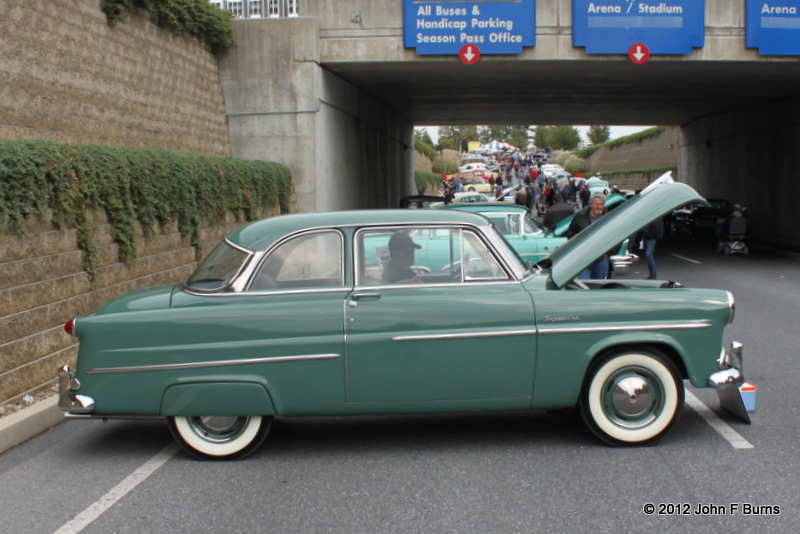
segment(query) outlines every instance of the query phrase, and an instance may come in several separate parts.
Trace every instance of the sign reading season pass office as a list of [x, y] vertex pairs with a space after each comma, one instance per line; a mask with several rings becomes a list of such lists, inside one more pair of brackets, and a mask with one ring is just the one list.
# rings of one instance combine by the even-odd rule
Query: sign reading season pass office
[[523, 48], [535, 46], [535, 0], [504, 0], [460, 1], [444, 0], [434, 1], [404, 0], [404, 47], [416, 49], [416, 53], [422, 55], [457, 55], [464, 45], [473, 44], [480, 50], [480, 55], [495, 54], [520, 54]]

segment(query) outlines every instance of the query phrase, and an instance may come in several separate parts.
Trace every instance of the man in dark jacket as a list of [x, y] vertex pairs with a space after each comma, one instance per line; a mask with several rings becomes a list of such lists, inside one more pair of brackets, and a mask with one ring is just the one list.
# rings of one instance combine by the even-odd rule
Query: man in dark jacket
[[563, 198], [560, 194], [556, 194], [554, 198], [554, 204], [549, 208], [548, 208], [543, 220], [543, 225], [547, 228], [551, 227], [569, 216], [574, 212], [572, 205], [569, 203], [563, 202]]
[[[567, 234], [567, 238], [572, 238], [584, 229], [601, 218], [605, 213], [605, 196], [600, 193], [594, 193], [589, 200], [589, 209], [578, 212], [575, 216], [570, 224]], [[579, 274], [577, 278], [582, 279], [603, 279], [607, 278], [609, 263], [607, 254], [602, 256]]]

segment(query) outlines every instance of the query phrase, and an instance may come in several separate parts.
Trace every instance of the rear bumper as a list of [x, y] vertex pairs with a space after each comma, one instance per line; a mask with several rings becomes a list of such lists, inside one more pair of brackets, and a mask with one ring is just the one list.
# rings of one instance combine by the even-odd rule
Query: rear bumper
[[75, 415], [82, 415], [89, 414], [94, 410], [95, 404], [94, 400], [90, 397], [76, 393], [80, 390], [80, 383], [74, 376], [71, 369], [67, 364], [59, 369], [59, 396], [58, 407], [66, 412], [66, 416]]
[[744, 382], [742, 359], [743, 346], [740, 342], [733, 341], [730, 349], [723, 349], [718, 361], [720, 370], [709, 376], [708, 385], [713, 388], [720, 388], [737, 387]]

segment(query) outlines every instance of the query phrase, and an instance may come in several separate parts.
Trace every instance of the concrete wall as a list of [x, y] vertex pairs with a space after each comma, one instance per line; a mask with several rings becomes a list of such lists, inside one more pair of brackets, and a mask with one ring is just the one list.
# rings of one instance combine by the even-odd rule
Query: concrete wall
[[220, 57], [219, 64], [234, 157], [281, 162], [292, 170], [299, 211], [304, 212], [392, 206], [400, 196], [413, 193], [413, 124], [388, 106], [319, 66], [319, 27], [317, 19], [300, 17], [291, 19], [257, 19], [232, 21], [236, 46]]
[[797, 196], [795, 187], [797, 170], [800, 166], [800, 133], [797, 126], [800, 115], [800, 98], [798, 98], [703, 118], [683, 126], [681, 130], [681, 157], [680, 173], [684, 181], [694, 186], [703, 196], [724, 198], [747, 207], [749, 216], [753, 222], [753, 236], [760, 240], [794, 248], [800, 247], [800, 226], [796, 222]]
[[99, 0], [62, 0], [32, 1], [0, 0], [0, 139], [49, 139], [64, 143], [106, 144], [119, 146], [153, 148], [220, 156], [230, 156], [230, 146], [215, 57], [195, 39], [173, 34], [150, 23], [146, 14], [141, 13], [111, 28], [99, 8]]

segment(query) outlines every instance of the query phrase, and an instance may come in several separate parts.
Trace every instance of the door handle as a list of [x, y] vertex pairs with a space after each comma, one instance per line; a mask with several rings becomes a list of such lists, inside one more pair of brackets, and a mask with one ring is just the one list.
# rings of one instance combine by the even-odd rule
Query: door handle
[[376, 300], [382, 297], [380, 293], [357, 293], [350, 296], [354, 300]]

